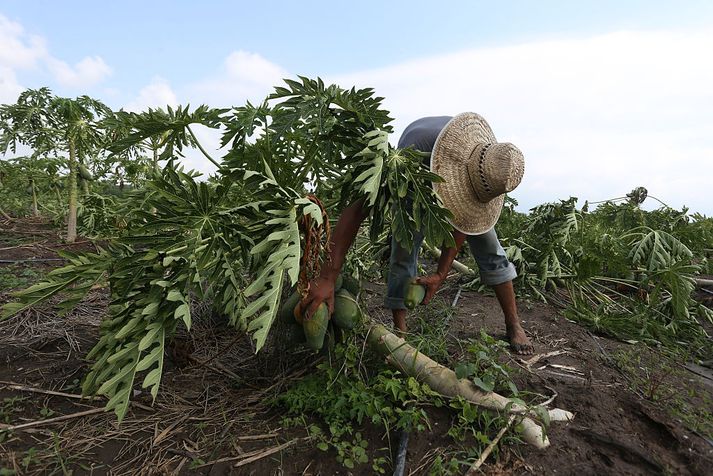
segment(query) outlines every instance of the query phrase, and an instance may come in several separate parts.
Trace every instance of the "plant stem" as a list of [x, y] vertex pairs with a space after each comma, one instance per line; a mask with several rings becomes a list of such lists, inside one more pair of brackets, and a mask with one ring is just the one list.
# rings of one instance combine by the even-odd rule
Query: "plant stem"
[[191, 126], [186, 126], [187, 129], [191, 136], [195, 142], [198, 148], [208, 160], [212, 163], [217, 167], [220, 168], [220, 164], [213, 159], [205, 150], [200, 143], [190, 127]]
[[37, 217], [39, 216], [39, 212], [37, 202], [37, 197], [35, 183], [34, 179], [30, 179], [30, 183], [32, 195], [32, 208], [33, 216]]
[[67, 226], [67, 234], [66, 241], [71, 243], [75, 241], [77, 236], [77, 202], [78, 198], [77, 181], [78, 166], [76, 156], [75, 144], [73, 139], [69, 139], [69, 173], [68, 177], [69, 199], [69, 208]]
[[0, 206], [0, 214], [7, 220], [12, 220], [12, 216], [11, 218]]

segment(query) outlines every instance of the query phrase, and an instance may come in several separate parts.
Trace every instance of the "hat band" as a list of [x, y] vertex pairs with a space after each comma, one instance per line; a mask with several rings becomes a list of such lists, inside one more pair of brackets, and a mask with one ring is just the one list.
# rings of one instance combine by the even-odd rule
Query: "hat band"
[[[486, 153], [493, 144], [492, 142], [483, 144], [479, 154], [478, 161], [477, 172], [479, 176], [480, 186], [476, 186], [473, 182], [472, 174], [468, 174], [471, 182], [471, 186], [479, 200], [483, 203], [490, 201], [493, 197], [492, 193], [492, 189], [486, 178], [485, 167], [484, 163]], [[486, 193], [488, 197], [484, 196]], [[482, 193], [484, 190], [485, 194]]]
[[485, 177], [485, 168], [484, 166], [485, 156], [488, 150], [492, 145], [492, 143], [487, 143], [482, 149], [480, 153], [478, 168], [480, 178], [484, 188], [488, 193], [492, 193], [491, 188]]

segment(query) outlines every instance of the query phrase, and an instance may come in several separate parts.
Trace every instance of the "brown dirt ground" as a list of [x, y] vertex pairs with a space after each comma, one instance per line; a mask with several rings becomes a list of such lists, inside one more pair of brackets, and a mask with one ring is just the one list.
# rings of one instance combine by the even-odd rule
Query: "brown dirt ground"
[[[335, 462], [333, 452], [320, 452], [304, 440], [305, 431], [280, 428], [281, 412], [265, 403], [314, 367], [315, 359], [302, 350], [287, 356], [277, 351], [254, 356], [249, 340], [216, 322], [198, 306], [192, 335], [180, 335], [170, 349], [159, 396], [153, 404], [149, 395], [137, 392], [126, 418], [119, 426], [113, 414], [98, 413], [16, 431], [0, 440], [0, 466], [20, 474], [142, 474], [205, 474], [296, 475], [371, 474], [371, 466], [363, 465], [350, 472]], [[552, 446], [541, 452], [524, 445], [505, 446], [481, 468], [485, 474], [709, 474], [713, 463], [713, 442], [687, 429], [680, 420], [630, 389], [629, 379], [613, 363], [613, 356], [634, 346], [594, 334], [560, 316], [558, 310], [550, 305], [520, 301], [520, 315], [539, 355], [559, 350], [565, 353], [542, 359], [529, 367], [513, 356], [508, 364], [521, 370], [516, 377], [517, 387], [546, 395], [558, 393], [554, 405], [576, 413], [574, 422], [553, 424], [548, 431]], [[71, 397], [81, 392], [77, 385], [90, 366], [84, 357], [98, 337], [98, 327], [108, 301], [105, 290], [95, 290], [77, 310], [62, 318], [49, 309], [33, 309], [0, 324], [0, 425], [16, 425], [99, 408], [101, 403]], [[56, 257], [54, 250], [61, 247], [56, 233], [46, 224], [29, 220], [0, 224], [0, 260]], [[494, 297], [463, 290], [448, 330], [451, 338], [465, 339], [479, 335], [481, 327], [499, 338], [506, 334], [501, 312]], [[445, 408], [429, 410], [433, 431], [410, 434], [406, 474], [424, 474], [436, 455], [445, 453], [455, 445], [445, 434], [454, 416]], [[665, 376], [673, 388], [696, 390], [698, 395], [713, 397], [712, 381], [685, 370]], [[383, 285], [369, 284], [364, 294], [371, 316], [385, 321], [389, 318], [379, 306]], [[383, 455], [387, 440], [376, 428], [364, 428], [372, 455]], [[456, 278], [439, 295], [450, 303], [456, 292]], [[44, 272], [60, 262], [28, 263]], [[37, 389], [64, 392], [70, 397], [37, 393]], [[236, 463], [249, 461], [250, 455], [263, 456], [256, 461], [236, 467]], [[0, 290], [0, 304], [11, 299]], [[657, 353], [646, 350], [647, 358], [655, 360]], [[91, 250], [89, 242], [74, 246]], [[570, 366], [574, 371], [551, 365]], [[36, 390], [19, 389], [15, 384]]]

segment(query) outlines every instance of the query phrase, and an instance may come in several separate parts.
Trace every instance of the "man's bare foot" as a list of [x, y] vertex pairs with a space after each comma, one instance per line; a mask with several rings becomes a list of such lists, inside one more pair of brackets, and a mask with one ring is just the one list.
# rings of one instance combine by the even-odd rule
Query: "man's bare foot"
[[517, 326], [507, 327], [507, 335], [511, 351], [518, 355], [530, 355], [534, 354], [534, 347], [520, 325], [518, 324]]
[[394, 328], [398, 335], [402, 337], [407, 331], [406, 321], [407, 311], [406, 309], [395, 309], [392, 311]]

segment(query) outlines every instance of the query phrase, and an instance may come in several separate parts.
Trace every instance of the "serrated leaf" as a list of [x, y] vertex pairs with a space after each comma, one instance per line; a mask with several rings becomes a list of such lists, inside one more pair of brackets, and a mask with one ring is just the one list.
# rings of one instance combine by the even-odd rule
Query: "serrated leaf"
[[179, 305], [174, 312], [174, 319], [181, 319], [185, 324], [187, 329], [190, 330], [191, 326], [191, 319], [190, 306], [184, 302], [183, 304]]

